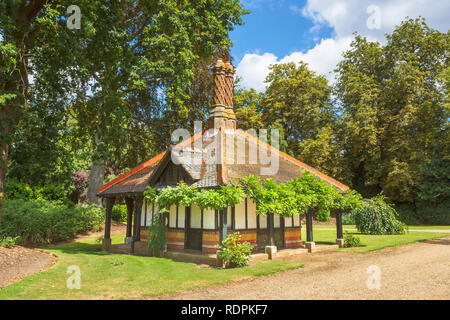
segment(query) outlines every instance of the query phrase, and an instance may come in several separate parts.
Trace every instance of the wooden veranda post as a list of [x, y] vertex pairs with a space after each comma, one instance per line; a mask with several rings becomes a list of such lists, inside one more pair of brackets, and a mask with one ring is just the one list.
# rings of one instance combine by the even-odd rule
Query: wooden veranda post
[[134, 229], [132, 240], [132, 244], [131, 249], [132, 253], [134, 253], [135, 245], [136, 242], [140, 242], [140, 237], [141, 217], [143, 201], [143, 198], [144, 197], [140, 196], [135, 199], [134, 212]]
[[313, 242], [313, 225], [312, 221], [313, 219], [313, 215], [312, 210], [308, 210], [308, 211], [306, 214], [306, 224], [307, 238], [307, 242]]
[[339, 212], [336, 212], [336, 220], [337, 234], [337, 238], [336, 243], [340, 246], [338, 247], [343, 247], [344, 245], [343, 233], [342, 216], [343, 213], [341, 211], [337, 211]]
[[111, 247], [111, 226], [112, 210], [114, 205], [115, 199], [116, 198], [112, 197], [106, 199], [106, 206], [105, 221], [104, 238], [102, 242], [102, 246], [106, 249]]
[[274, 233], [274, 214], [270, 214], [267, 216], [267, 220], [269, 229], [269, 245], [271, 246], [275, 246]]
[[312, 248], [313, 250], [315, 248], [315, 244], [313, 238], [313, 216], [314, 210], [310, 209], [309, 209], [306, 214], [306, 226], [307, 236], [307, 240], [305, 244], [307, 249], [308, 249], [308, 252], [312, 252]]
[[221, 223], [219, 235], [220, 241], [221, 243], [227, 237], [228, 233], [228, 218], [227, 209], [222, 209], [224, 210], [220, 210], [220, 217]]
[[127, 208], [127, 223], [126, 234], [125, 243], [131, 243], [133, 221], [133, 216], [134, 202], [133, 198], [127, 197], [125, 200]]

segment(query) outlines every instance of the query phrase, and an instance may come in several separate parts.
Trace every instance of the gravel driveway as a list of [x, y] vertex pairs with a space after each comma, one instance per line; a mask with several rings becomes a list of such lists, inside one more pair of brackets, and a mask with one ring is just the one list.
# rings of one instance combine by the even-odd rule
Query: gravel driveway
[[[287, 271], [273, 275], [249, 279], [209, 288], [198, 289], [167, 296], [160, 297], [156, 299], [446, 299], [450, 299], [450, 237], [388, 248], [364, 254], [347, 252], [336, 252], [326, 251], [287, 257], [290, 260], [297, 260], [305, 263], [305, 268]], [[369, 289], [366, 283], [369, 278], [375, 275], [367, 273], [368, 266], [376, 265], [381, 272], [380, 289]]]

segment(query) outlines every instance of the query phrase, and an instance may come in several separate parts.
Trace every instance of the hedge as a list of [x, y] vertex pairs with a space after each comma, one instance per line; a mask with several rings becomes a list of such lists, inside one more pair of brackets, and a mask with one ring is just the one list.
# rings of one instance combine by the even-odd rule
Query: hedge
[[69, 239], [78, 233], [101, 230], [105, 215], [103, 210], [94, 206], [74, 206], [70, 207], [57, 202], [43, 200], [33, 201], [17, 200], [7, 200], [3, 208], [3, 212], [2, 221], [0, 227], [0, 237], [20, 237], [22, 243], [46, 244]]

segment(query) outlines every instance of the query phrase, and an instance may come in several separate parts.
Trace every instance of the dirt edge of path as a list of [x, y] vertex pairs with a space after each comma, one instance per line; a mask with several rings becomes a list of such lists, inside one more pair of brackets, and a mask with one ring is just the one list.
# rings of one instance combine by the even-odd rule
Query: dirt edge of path
[[20, 246], [15, 246], [8, 248], [0, 247], [0, 290], [5, 287], [19, 281], [32, 274], [46, 270], [53, 266], [57, 261], [57, 257], [51, 253], [38, 249], [32, 249]]

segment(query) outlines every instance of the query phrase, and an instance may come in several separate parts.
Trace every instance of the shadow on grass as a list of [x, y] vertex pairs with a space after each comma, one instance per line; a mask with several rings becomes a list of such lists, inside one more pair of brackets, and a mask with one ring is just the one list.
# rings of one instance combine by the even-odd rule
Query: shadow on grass
[[420, 242], [430, 244], [446, 245], [450, 245], [450, 239], [446, 238], [438, 238], [438, 239], [420, 240], [418, 241]]
[[336, 242], [328, 241], [324, 241], [318, 240], [316, 241], [317, 240], [313, 241], [317, 244], [336, 244]]
[[112, 253], [103, 250], [100, 244], [92, 243], [86, 243], [76, 242], [74, 243], [59, 245], [49, 248], [50, 250], [68, 254], [77, 254], [102, 255], [111, 255]]

